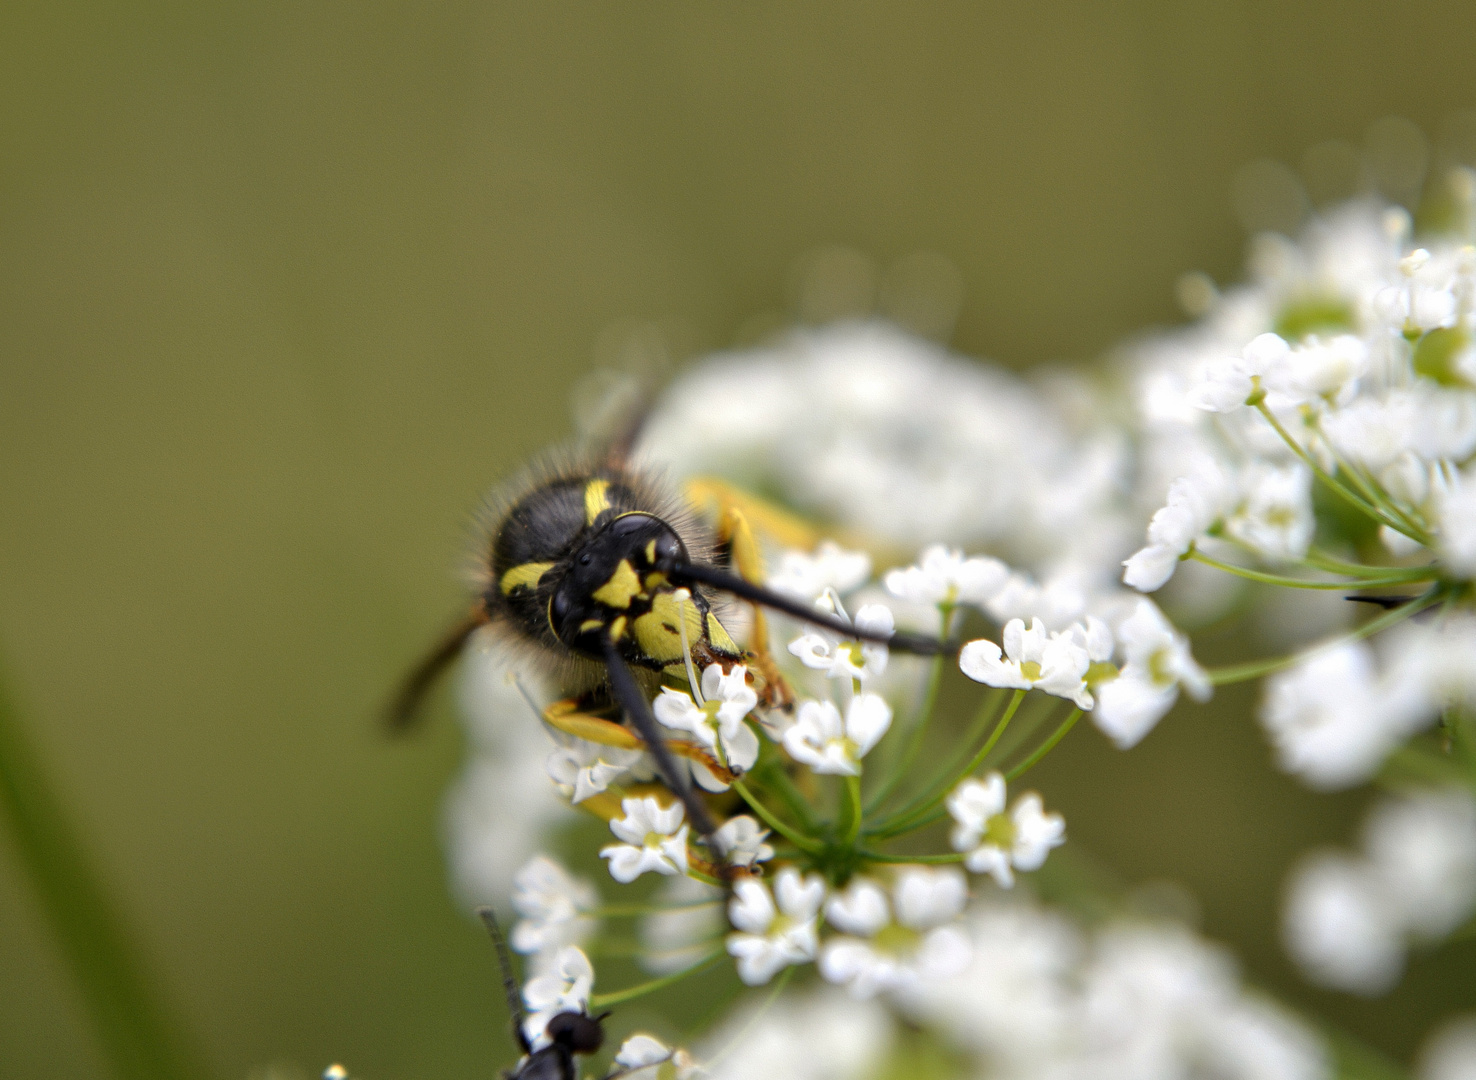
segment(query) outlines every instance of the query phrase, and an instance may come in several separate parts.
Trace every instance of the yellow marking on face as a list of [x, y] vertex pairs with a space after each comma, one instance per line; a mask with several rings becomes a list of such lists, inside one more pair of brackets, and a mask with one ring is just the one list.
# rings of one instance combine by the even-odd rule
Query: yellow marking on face
[[501, 578], [500, 589], [503, 595], [508, 595], [519, 587], [536, 588], [543, 575], [556, 564], [552, 562], [531, 562], [516, 566], [508, 570]]
[[609, 636], [611, 641], [618, 642], [624, 635], [627, 623], [627, 617], [622, 615], [616, 618], [609, 628]]
[[646, 590], [655, 590], [668, 583], [668, 578], [664, 573], [658, 572], [653, 572], [645, 576], [644, 582]]
[[645, 551], [646, 559], [648, 563], [655, 563], [656, 559], [656, 541], [653, 537], [646, 546]]
[[588, 619], [580, 624], [579, 629], [580, 633], [586, 633], [598, 629], [603, 625], [601, 619]]
[[649, 612], [636, 618], [633, 624], [634, 634], [644, 656], [665, 663], [678, 661], [683, 657], [680, 625], [685, 621], [688, 644], [694, 646], [704, 640], [702, 615], [691, 601], [678, 603], [670, 591], [656, 594]]
[[592, 525], [601, 512], [609, 509], [609, 502], [607, 496], [609, 481], [604, 479], [589, 480], [584, 489], [584, 498], [586, 518], [586, 523]]
[[615, 608], [628, 608], [633, 596], [640, 592], [641, 587], [639, 579], [634, 569], [628, 560], [622, 560], [618, 565], [608, 581], [592, 594], [593, 599], [607, 606]]
[[731, 637], [714, 614], [709, 613], [707, 617], [708, 635], [711, 645], [719, 652], [737, 656], [742, 655], [742, 650]]

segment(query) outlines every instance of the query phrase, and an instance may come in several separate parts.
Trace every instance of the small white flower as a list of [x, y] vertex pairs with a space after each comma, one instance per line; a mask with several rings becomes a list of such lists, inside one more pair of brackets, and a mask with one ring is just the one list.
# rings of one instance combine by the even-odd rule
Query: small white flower
[[618, 882], [629, 883], [645, 872], [653, 871], [666, 875], [686, 874], [688, 826], [682, 824], [685, 810], [679, 801], [664, 809], [655, 797], [622, 799], [623, 818], [610, 821], [610, 831], [626, 843], [609, 845], [600, 850], [600, 857], [608, 859], [611, 876]]
[[1476, 1018], [1468, 1014], [1444, 1022], [1427, 1038], [1419, 1054], [1420, 1065], [1417, 1075], [1420, 1080], [1473, 1080], [1476, 1076]]
[[1455, 472], [1449, 484], [1442, 488], [1435, 509], [1438, 533], [1436, 544], [1444, 562], [1451, 570], [1465, 578], [1476, 578], [1476, 474], [1466, 476]]
[[1462, 789], [1418, 791], [1398, 798], [1386, 798], [1375, 805], [1364, 828], [1364, 846], [1371, 865], [1385, 886], [1385, 891], [1407, 930], [1426, 940], [1442, 938], [1464, 922], [1476, 906], [1476, 802]]
[[609, 785], [628, 772], [641, 761], [644, 751], [637, 749], [623, 749], [607, 746], [575, 738], [570, 745], [559, 747], [550, 752], [545, 765], [548, 774], [563, 794], [576, 804], [607, 789]]
[[727, 952], [736, 958], [739, 978], [748, 985], [759, 985], [767, 982], [785, 966], [806, 962], [814, 958], [818, 944], [817, 931], [818, 915], [826, 894], [825, 882], [817, 874], [803, 878], [794, 868], [786, 868], [778, 874], [773, 895], [766, 884], [755, 878], [745, 876], [735, 884], [729, 907], [729, 919], [738, 932], [728, 935]]
[[1085, 609], [1088, 597], [1081, 583], [1070, 573], [1058, 574], [1041, 584], [1028, 574], [1012, 573], [1004, 584], [986, 604], [985, 609], [995, 622], [1003, 624], [1012, 619], [1039, 618], [1048, 628], [1061, 626], [1079, 618]]
[[1135, 746], [1176, 702], [1181, 684], [1195, 700], [1207, 700], [1213, 690], [1203, 670], [1192, 657], [1188, 638], [1173, 627], [1153, 602], [1145, 598], [1139, 600], [1131, 616], [1119, 626], [1117, 634], [1126, 662], [1117, 677], [1096, 686], [1097, 703], [1092, 715], [1095, 724], [1123, 750]]
[[[737, 664], [726, 675], [718, 664], [707, 666], [701, 677], [701, 695], [703, 702], [700, 706], [686, 693], [665, 687], [653, 703], [653, 710], [657, 720], [667, 727], [691, 733], [701, 745], [714, 752], [734, 772], [745, 772], [755, 763], [759, 752], [758, 737], [743, 720], [757, 704], [757, 694], [747, 683], [747, 668]], [[703, 788], [713, 791], [726, 790], [727, 786], [699, 763], [691, 762], [693, 776]]]
[[709, 956], [715, 939], [726, 930], [722, 912], [723, 890], [687, 876], [664, 878], [649, 898], [655, 910], [640, 922], [640, 937], [643, 948], [640, 963], [645, 970], [658, 974], [669, 974], [688, 968]]
[[1226, 531], [1264, 557], [1272, 559], [1299, 559], [1306, 555], [1315, 527], [1311, 498], [1311, 471], [1299, 461], [1283, 468], [1257, 461], [1251, 463], [1240, 475], [1245, 497], [1239, 508], [1225, 522]]
[[[807, 668], [824, 671], [829, 678], [846, 678], [863, 681], [882, 674], [886, 668], [889, 654], [887, 646], [875, 642], [838, 639], [834, 634], [817, 630], [805, 634], [790, 644], [789, 649]], [[853, 624], [860, 629], [879, 634], [891, 634], [894, 628], [894, 618], [889, 608], [879, 604], [866, 604], [858, 610]], [[822, 600], [816, 606], [844, 617], [844, 609], [835, 600], [829, 605]]]
[[1069, 632], [1048, 634], [1038, 618], [1027, 631], [1021, 619], [1011, 619], [1003, 629], [1004, 652], [994, 642], [984, 639], [970, 642], [961, 649], [959, 667], [969, 678], [990, 686], [1028, 690], [1036, 689], [1072, 700], [1083, 709], [1092, 708], [1093, 700], [1084, 679], [1091, 662], [1087, 649]]
[[1240, 357], [1213, 364], [1206, 372], [1204, 382], [1189, 393], [1190, 402], [1198, 408], [1215, 412], [1230, 412], [1244, 406], [1261, 385], [1261, 379], [1286, 361], [1290, 348], [1285, 340], [1273, 333], [1264, 333], [1245, 346]]
[[1268, 679], [1260, 717], [1277, 751], [1281, 768], [1299, 775], [1313, 787], [1327, 790], [1351, 786], [1370, 777], [1403, 734], [1394, 710], [1386, 708], [1375, 677], [1371, 650], [1364, 643], [1345, 641], [1316, 652], [1291, 669]]
[[509, 936], [512, 948], [521, 953], [547, 953], [565, 946], [581, 944], [596, 928], [596, 921], [584, 913], [598, 906], [599, 895], [591, 883], [571, 875], [555, 861], [545, 855], [537, 855], [523, 866], [513, 878], [512, 905], [521, 917]]
[[837, 929], [849, 934], [868, 937], [877, 933], [890, 922], [890, 914], [886, 892], [880, 884], [869, 878], [857, 876], [850, 881], [844, 890], [831, 896], [825, 905], [826, 920]]
[[523, 999], [529, 1013], [524, 1023], [524, 1033], [535, 1049], [547, 1044], [545, 1029], [551, 1017], [566, 1012], [581, 1012], [586, 1011], [594, 979], [593, 968], [584, 952], [576, 947], [570, 946], [559, 950], [549, 970], [528, 980], [523, 989]]
[[613, 1060], [623, 1071], [617, 1074], [622, 1080], [683, 1080], [698, 1075], [700, 1069], [694, 1059], [684, 1049], [668, 1047], [658, 1039], [640, 1032], [626, 1038]]
[[1232, 501], [1233, 487], [1225, 476], [1215, 470], [1206, 470], [1201, 476], [1176, 478], [1169, 486], [1166, 505], [1154, 513], [1147, 531], [1148, 545], [1124, 562], [1124, 583], [1143, 592], [1157, 591], [1173, 575], [1177, 562], [1200, 536], [1224, 514]]
[[894, 911], [897, 923], [909, 929], [921, 931], [950, 922], [961, 914], [968, 897], [966, 877], [955, 868], [908, 865], [898, 869], [893, 889]]
[[814, 601], [830, 588], [843, 595], [853, 591], [870, 577], [871, 559], [866, 553], [845, 550], [831, 540], [823, 540], [812, 554], [789, 550], [781, 556], [777, 571], [770, 577], [767, 584], [774, 591], [808, 601]]
[[1361, 338], [1347, 333], [1324, 339], [1314, 335], [1308, 337], [1289, 353], [1284, 363], [1269, 376], [1267, 382], [1269, 389], [1288, 404], [1299, 404], [1319, 398], [1334, 403], [1346, 401], [1356, 389], [1356, 382], [1367, 370], [1369, 362], [1369, 349]]
[[1334, 852], [1324, 852], [1305, 859], [1290, 878], [1283, 920], [1283, 939], [1288, 952], [1312, 981], [1327, 986], [1369, 995], [1381, 994], [1397, 981], [1403, 969], [1404, 953], [1396, 914], [1390, 910], [1387, 896], [1368, 863]]
[[853, 998], [866, 999], [882, 992], [908, 989], [922, 980], [944, 979], [961, 971], [970, 962], [970, 945], [967, 934], [956, 926], [948, 926], [962, 911], [967, 898], [967, 882], [957, 869], [910, 866], [898, 870], [890, 912], [885, 892], [878, 883], [863, 877], [854, 878], [843, 893], [833, 897], [826, 905], [826, 920], [844, 934], [827, 940], [818, 959], [821, 974], [829, 981], [847, 986]]
[[719, 851], [731, 866], [751, 866], [755, 863], [770, 860], [774, 854], [774, 849], [763, 841], [770, 835], [768, 830], [762, 829], [754, 818], [748, 815], [739, 815], [731, 818], [718, 829], [715, 838]]
[[872, 749], [889, 728], [892, 718], [892, 708], [877, 694], [867, 692], [855, 695], [848, 706], [844, 720], [835, 705], [828, 701], [806, 701], [801, 705], [794, 723], [783, 734], [783, 745], [791, 757], [819, 773], [860, 775], [862, 758]]
[[954, 850], [967, 853], [964, 865], [973, 873], [989, 873], [1001, 887], [1010, 888], [1014, 882], [1013, 870], [1033, 871], [1043, 864], [1050, 849], [1065, 843], [1064, 819], [1057, 813], [1044, 813], [1042, 800], [1038, 794], [1029, 792], [1017, 798], [1013, 807], [1006, 813], [1006, 783], [999, 773], [991, 772], [982, 780], [971, 778], [961, 783], [946, 799], [947, 808], [955, 823], [950, 839]]
[[1010, 576], [1009, 568], [1002, 561], [987, 557], [965, 558], [960, 551], [940, 545], [932, 545], [923, 551], [916, 565], [889, 571], [883, 580], [887, 591], [902, 599], [933, 605], [984, 605], [1001, 589]]

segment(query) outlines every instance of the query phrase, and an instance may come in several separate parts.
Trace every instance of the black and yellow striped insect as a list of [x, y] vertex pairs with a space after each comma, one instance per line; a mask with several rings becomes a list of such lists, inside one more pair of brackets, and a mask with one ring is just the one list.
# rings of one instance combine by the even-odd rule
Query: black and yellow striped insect
[[[718, 777], [728, 771], [692, 743], [662, 737], [649, 702], [663, 676], [685, 681], [688, 661], [697, 669], [745, 663], [767, 705], [784, 707], [792, 700], [767, 651], [762, 608], [769, 608], [849, 637], [878, 641], [900, 651], [927, 654], [955, 651], [952, 644], [906, 632], [880, 636], [859, 632], [843, 620], [763, 587], [758, 548], [738, 493], [720, 484], [706, 484], [704, 502], [717, 505], [716, 526], [707, 525], [650, 472], [630, 466], [623, 447], [555, 466], [537, 465], [494, 500], [476, 571], [477, 594], [470, 612], [410, 674], [391, 710], [392, 725], [408, 727], [427, 688], [473, 633], [486, 626], [528, 662], [553, 671], [570, 696], [547, 707], [543, 718], [562, 731], [608, 745], [648, 749], [662, 782], [684, 801], [694, 830], [707, 839], [716, 829], [705, 803], [688, 785], [672, 754], [698, 758]], [[748, 649], [737, 643], [724, 625], [720, 604], [728, 596], [754, 604], [755, 616]]]

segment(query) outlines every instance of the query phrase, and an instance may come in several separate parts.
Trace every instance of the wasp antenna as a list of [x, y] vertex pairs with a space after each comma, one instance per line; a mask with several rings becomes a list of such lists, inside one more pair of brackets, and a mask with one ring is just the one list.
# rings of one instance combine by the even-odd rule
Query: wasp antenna
[[495, 944], [511, 1021], [515, 1038], [524, 1053], [532, 1053], [524, 1030], [525, 1016], [518, 984], [514, 974], [510, 950], [494, 910], [490, 907], [480, 907], [476, 912], [485, 925]]
[[615, 643], [607, 636], [603, 641], [603, 651], [613, 695], [644, 741], [662, 780], [681, 800], [694, 827], [709, 843], [710, 851], [727, 873], [726, 861], [721, 858], [718, 845], [713, 841], [717, 828], [706, 805], [692, 788], [665, 743], [648, 701]]
[[405, 677], [385, 713], [386, 725], [391, 732], [398, 734], [411, 728], [418, 718], [425, 696], [438, 677], [459, 655], [469, 637], [478, 629], [489, 621], [485, 608], [479, 603], [470, 613], [451, 627], [442, 638]]
[[776, 593], [734, 574], [709, 566], [684, 561], [672, 567], [672, 572], [798, 619], [836, 632], [846, 637], [883, 644], [899, 652], [921, 655], [957, 655], [959, 644], [933, 637], [905, 632], [876, 632], [857, 627], [834, 615], [819, 610], [799, 600]]
[[1355, 595], [1354, 595], [1346, 595], [1344, 600], [1373, 604], [1387, 610], [1401, 606], [1417, 598], [1410, 596]]

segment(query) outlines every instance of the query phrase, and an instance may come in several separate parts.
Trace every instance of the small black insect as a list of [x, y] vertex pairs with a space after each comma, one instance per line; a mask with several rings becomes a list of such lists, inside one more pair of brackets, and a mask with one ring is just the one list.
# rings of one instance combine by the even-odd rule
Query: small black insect
[[[781, 682], [758, 633], [752, 652], [735, 643], [715, 611], [715, 601], [725, 594], [855, 638], [881, 642], [899, 651], [925, 654], [956, 653], [956, 645], [916, 634], [869, 634], [804, 602], [771, 592], [758, 583], [757, 548], [742, 513], [725, 513], [721, 536], [715, 536], [651, 474], [628, 464], [625, 438], [615, 448], [559, 468], [536, 468], [497, 501], [475, 571], [478, 590], [472, 609], [409, 675], [391, 709], [392, 726], [408, 727], [427, 688], [479, 627], [490, 626], [531, 661], [554, 669], [573, 696], [548, 708], [549, 723], [614, 707], [646, 747], [663, 782], [683, 801], [695, 831], [709, 839], [716, 828], [704, 802], [691, 790], [657, 726], [649, 703], [663, 674], [684, 678], [688, 659], [698, 668], [744, 663], [772, 688]], [[756, 553], [746, 566], [740, 554], [745, 550]]]
[[545, 1031], [551, 1043], [537, 1050], [532, 1049], [524, 1029], [525, 1015], [507, 943], [492, 908], [481, 908], [478, 912], [495, 943], [515, 1039], [525, 1056], [515, 1067], [503, 1073], [505, 1080], [579, 1080], [574, 1055], [596, 1053], [604, 1041], [603, 1022], [608, 1013], [593, 1017], [584, 1012], [566, 1012], [555, 1015], [547, 1023]]

